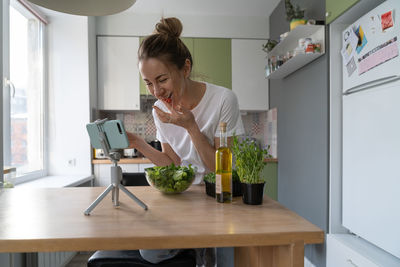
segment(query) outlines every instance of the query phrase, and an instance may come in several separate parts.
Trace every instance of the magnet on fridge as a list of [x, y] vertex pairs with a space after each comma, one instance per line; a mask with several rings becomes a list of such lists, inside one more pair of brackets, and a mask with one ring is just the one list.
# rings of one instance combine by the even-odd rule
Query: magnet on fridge
[[393, 10], [392, 10], [385, 13], [380, 16], [381, 18], [381, 23], [382, 31], [386, 31], [385, 30], [390, 28], [394, 26], [394, 17]]
[[357, 27], [355, 31], [354, 31], [358, 38], [358, 43], [356, 49], [357, 53], [359, 54], [363, 48], [367, 43], [367, 39], [365, 34], [361, 26], [361, 25]]

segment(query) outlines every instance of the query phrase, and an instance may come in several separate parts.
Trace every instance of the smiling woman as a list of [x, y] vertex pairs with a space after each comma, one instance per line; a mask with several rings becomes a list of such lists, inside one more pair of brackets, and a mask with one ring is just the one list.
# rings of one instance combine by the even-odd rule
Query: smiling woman
[[[136, 148], [156, 165], [161, 166], [166, 166], [171, 164], [188, 166], [190, 164], [198, 169], [193, 184], [201, 183], [204, 174], [215, 171], [215, 153], [220, 144], [218, 124], [225, 121], [229, 145], [233, 132], [240, 136], [244, 131], [239, 110], [238, 101], [235, 94], [227, 88], [204, 82], [195, 81], [190, 78], [193, 65], [192, 57], [188, 49], [180, 38], [182, 30], [182, 23], [176, 18], [163, 18], [156, 26], [153, 34], [145, 38], [141, 44], [138, 52], [139, 70], [149, 92], [158, 99], [153, 107], [153, 115], [157, 131], [157, 139], [161, 141], [162, 151], [157, 151], [147, 144], [144, 140], [134, 133], [128, 133], [132, 147]], [[146, 251], [141, 250], [142, 257], [151, 262], [155, 263], [175, 256], [177, 252], [172, 253], [168, 250]], [[211, 252], [210, 262], [206, 262], [204, 266], [214, 266], [214, 259]]]

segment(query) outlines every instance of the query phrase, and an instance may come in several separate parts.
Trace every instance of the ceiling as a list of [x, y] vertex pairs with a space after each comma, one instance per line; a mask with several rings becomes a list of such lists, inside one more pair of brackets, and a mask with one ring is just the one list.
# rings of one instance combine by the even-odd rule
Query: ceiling
[[124, 12], [130, 12], [138, 14], [160, 14], [165, 16], [172, 15], [194, 15], [198, 16], [209, 15], [216, 16], [214, 15], [229, 16], [264, 16], [268, 17], [280, 1], [281, 0], [137, 0], [133, 6]]

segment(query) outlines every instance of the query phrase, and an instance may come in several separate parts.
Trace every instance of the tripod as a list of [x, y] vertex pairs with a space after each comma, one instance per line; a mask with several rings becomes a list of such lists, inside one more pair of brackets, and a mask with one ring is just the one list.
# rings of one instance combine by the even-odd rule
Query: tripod
[[98, 127], [99, 131], [99, 140], [106, 156], [112, 161], [113, 165], [111, 168], [111, 183], [96, 199], [84, 212], [85, 215], [90, 215], [90, 213], [104, 198], [112, 190], [112, 200], [114, 207], [119, 207], [119, 188], [125, 193], [140, 206], [146, 210], [148, 209], [147, 205], [145, 204], [121, 184], [122, 176], [122, 170], [120, 166], [118, 166], [118, 162], [121, 157], [120, 153], [116, 152], [109, 152], [109, 147], [110, 147], [105, 134], [103, 130], [102, 125], [107, 119], [99, 121], [95, 122]]

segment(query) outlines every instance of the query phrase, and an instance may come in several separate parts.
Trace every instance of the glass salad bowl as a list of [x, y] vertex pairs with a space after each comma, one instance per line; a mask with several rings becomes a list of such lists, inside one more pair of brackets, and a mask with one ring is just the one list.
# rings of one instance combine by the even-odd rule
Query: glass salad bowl
[[147, 181], [151, 186], [155, 188], [164, 193], [171, 194], [180, 193], [188, 189], [195, 179], [196, 167], [188, 166], [176, 166], [172, 164], [168, 166], [157, 166], [145, 169], [145, 173]]

